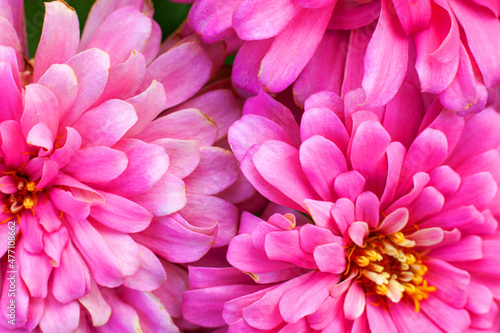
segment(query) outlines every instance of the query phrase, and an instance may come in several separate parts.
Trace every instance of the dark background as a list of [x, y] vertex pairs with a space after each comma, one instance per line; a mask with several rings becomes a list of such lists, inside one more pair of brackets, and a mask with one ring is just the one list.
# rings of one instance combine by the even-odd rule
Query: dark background
[[[164, 39], [177, 28], [187, 15], [191, 5], [173, 3], [166, 0], [153, 0], [155, 11], [154, 18], [160, 25], [162, 29]], [[36, 0], [25, 0], [26, 27], [27, 33], [30, 59], [34, 56], [40, 37], [43, 23], [45, 9], [43, 4], [50, 1]], [[87, 17], [94, 0], [66, 0], [66, 2], [76, 10], [79, 18], [81, 31], [82, 31]]]

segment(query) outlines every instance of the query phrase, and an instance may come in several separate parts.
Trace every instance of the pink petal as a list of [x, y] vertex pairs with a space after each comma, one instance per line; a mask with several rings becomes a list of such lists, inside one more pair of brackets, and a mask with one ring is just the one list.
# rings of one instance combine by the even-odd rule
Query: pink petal
[[239, 37], [244, 40], [260, 40], [269, 38], [277, 35], [282, 32], [300, 11], [301, 7], [292, 0], [280, 0], [271, 2], [263, 0], [252, 1], [242, 0], [237, 6], [232, 17], [232, 24]]
[[314, 269], [317, 267], [314, 261], [313, 255], [304, 251], [300, 246], [299, 237], [299, 230], [292, 230], [290, 231], [285, 231], [269, 232], [265, 238], [265, 251], [269, 259], [272, 260], [290, 262], [300, 267], [310, 269]]
[[[2, 140], [1, 146], [5, 165], [13, 168], [14, 169], [21, 167], [21, 165], [29, 160], [29, 156], [24, 153], [28, 151], [28, 149], [25, 138], [24, 138], [20, 124], [17, 122], [12, 120], [8, 120], [0, 123], [0, 133]], [[14, 146], [17, 149], [13, 149]]]
[[[269, 51], [263, 59], [259, 73], [259, 81], [265, 90], [276, 92], [282, 91], [296, 79], [307, 63], [311, 59], [321, 40], [325, 31], [334, 6], [332, 4], [324, 8], [304, 10], [276, 37]], [[286, 48], [287, 52], [283, 52]]]
[[58, 101], [60, 110], [60, 116], [63, 120], [72, 107], [78, 93], [78, 81], [74, 71], [68, 64], [53, 64], [43, 74], [38, 81], [38, 83], [46, 87], [54, 94]]
[[93, 276], [98, 284], [109, 287], [116, 287], [123, 283], [124, 275], [120, 269], [117, 257], [112, 251], [100, 233], [88, 221], [75, 219], [70, 216], [66, 216], [65, 221], [66, 221], [73, 241], [85, 260], [91, 271]]
[[17, 87], [14, 78], [17, 76], [13, 76], [12, 68], [10, 64], [4, 61], [0, 61], [0, 78], [2, 79], [3, 85], [2, 83], [3, 88], [0, 94], [0, 107], [4, 110], [0, 116], [1, 121], [10, 120], [19, 120], [22, 114], [21, 93]]
[[382, 308], [380, 306], [374, 305], [376, 301], [374, 297], [372, 296], [367, 298], [366, 307], [367, 318], [371, 331], [374, 333], [397, 332], [397, 329], [392, 318], [390, 314]]
[[475, 235], [471, 235], [463, 238], [456, 243], [441, 247], [432, 251], [432, 256], [448, 262], [457, 262], [478, 260], [483, 258], [483, 254], [482, 241], [480, 237]]
[[485, 286], [481, 284], [471, 281], [468, 287], [468, 299], [467, 303], [466, 308], [472, 312], [478, 314], [484, 314], [489, 312], [492, 307], [493, 303], [493, 295], [491, 291]]
[[377, 227], [378, 231], [386, 235], [389, 235], [398, 231], [399, 231], [405, 227], [408, 221], [409, 216], [407, 208], [398, 208], [384, 218], [384, 219], [380, 224], [378, 228]]
[[241, 0], [221, 1], [212, 1], [200, 0], [202, 1], [197, 1], [189, 15], [189, 20], [194, 29], [203, 37], [216, 37], [217, 39], [225, 37], [222, 35], [227, 30], [232, 29], [232, 19], [233, 13], [240, 1]]
[[200, 150], [200, 161], [197, 167], [189, 176], [184, 179], [184, 183], [186, 184], [186, 189], [188, 193], [208, 195], [213, 195], [224, 190], [236, 181], [237, 177], [237, 165], [234, 156], [230, 151], [216, 147], [202, 147]]
[[162, 83], [165, 89], [167, 100], [167, 108], [183, 102], [200, 90], [201, 87], [206, 83], [209, 78], [212, 66], [211, 59], [204, 49], [196, 42], [186, 42], [177, 46], [160, 56], [149, 65], [148, 70], [149, 77]]
[[336, 93], [340, 95], [342, 84], [344, 77], [344, 68], [346, 60], [346, 52], [338, 52], [338, 45], [347, 45], [349, 36], [345, 31], [337, 30], [327, 30], [315, 53], [296, 81], [293, 87], [294, 93], [294, 97], [298, 105], [303, 105], [306, 98], [317, 92], [328, 90]]
[[41, 148], [39, 152], [39, 156], [42, 157], [47, 155], [52, 151], [54, 138], [51, 133], [49, 128], [43, 123], [38, 123], [33, 126], [27, 135], [26, 140], [30, 145]]
[[282, 129], [286, 131], [288, 135], [293, 141], [296, 147], [300, 145], [299, 128], [294, 114], [290, 110], [290, 109], [262, 91], [255, 97], [251, 98], [245, 103], [243, 113], [244, 115], [251, 114], [262, 116], [278, 124]]
[[166, 109], [167, 102], [166, 99], [166, 94], [163, 85], [157, 81], [155, 79], [148, 88], [144, 92], [131, 98], [126, 101], [133, 106], [137, 114], [138, 121], [128, 130], [124, 137], [134, 137], [147, 127], [162, 111]]
[[77, 300], [84, 296], [87, 292], [87, 285], [90, 289], [90, 275], [89, 270], [81, 255], [75, 248], [71, 242], [68, 242], [66, 248], [62, 251], [60, 265], [54, 271], [53, 277], [52, 292], [55, 298], [62, 303], [67, 303], [73, 300]]
[[496, 194], [498, 189], [498, 186], [489, 172], [481, 172], [476, 174], [462, 178], [461, 186], [454, 194], [449, 196], [443, 207], [443, 210], [451, 209], [469, 205], [474, 205], [477, 209], [481, 210], [487, 207]]
[[51, 265], [55, 267], [59, 267], [60, 265], [61, 257], [63, 249], [65, 248], [69, 238], [67, 228], [64, 227], [54, 232], [46, 233], [43, 236], [44, 248], [44, 252], [53, 260], [50, 260]]
[[61, 114], [60, 120], [60, 126], [71, 126], [87, 108], [91, 106], [104, 90], [108, 78], [110, 65], [109, 55], [105, 52], [99, 49], [94, 48], [79, 53], [66, 62], [73, 70], [77, 79], [78, 88], [78, 92], [72, 108], [67, 114]]
[[[317, 199], [317, 195], [308, 182], [307, 178], [299, 166], [299, 153], [296, 149], [289, 145], [280, 141], [267, 141], [260, 145], [253, 158], [255, 166], [261, 175], [278, 189], [284, 193], [302, 207], [304, 199]], [[279, 171], [271, 166], [281, 164], [284, 167]]]
[[404, 302], [400, 302], [392, 306], [389, 311], [394, 323], [397, 328], [397, 332], [411, 333], [412, 328], [417, 327], [422, 330], [426, 332], [442, 332], [428, 317], [423, 314], [419, 314], [415, 315], [415, 312], [413, 308]]
[[105, 301], [108, 303], [111, 308], [111, 314], [103, 329], [112, 332], [135, 333], [138, 329], [138, 325], [140, 328], [139, 317], [137, 312], [132, 305], [129, 304], [122, 300], [115, 291], [110, 289], [102, 288], [101, 291]]
[[336, 30], [334, 29], [352, 30], [364, 27], [368, 25], [379, 17], [380, 13], [380, 2], [374, 2], [374, 1], [365, 3], [357, 2], [356, 4], [340, 1], [336, 5], [327, 29]]
[[436, 287], [436, 295], [443, 301], [457, 308], [463, 308], [465, 305], [467, 300], [466, 289], [470, 281], [470, 275], [468, 272], [458, 268], [444, 261], [437, 259], [426, 260], [426, 265], [429, 269], [429, 272], [427, 273], [425, 278], [429, 284]]
[[445, 201], [445, 197], [437, 190], [433, 187], [430, 186], [423, 189], [422, 191], [411, 204], [407, 206], [409, 213], [409, 224], [412, 224], [421, 220], [428, 216], [431, 216], [441, 211]]
[[[146, 74], [146, 62], [144, 56], [136, 51], [133, 50], [127, 60], [122, 63], [115, 65], [110, 68], [109, 75], [105, 88], [98, 100], [93, 104], [96, 106], [112, 98], [119, 99], [124, 99], [133, 97], [143, 82]], [[123, 84], [125, 82], [128, 84]]]
[[241, 117], [242, 107], [240, 100], [237, 99], [231, 90], [221, 89], [217, 89], [193, 98], [179, 106], [178, 109], [197, 108], [212, 119], [217, 124], [218, 130], [217, 141], [227, 135], [229, 127], [237, 120]]
[[88, 203], [83, 202], [76, 199], [74, 195], [70, 192], [57, 187], [52, 187], [48, 193], [49, 197], [53, 204], [56, 209], [72, 216], [79, 219], [83, 219], [87, 218], [90, 212], [90, 208]]
[[78, 327], [80, 316], [80, 306], [78, 302], [74, 301], [67, 303], [61, 303], [51, 296], [46, 299], [44, 312], [39, 324], [41, 330], [45, 332], [58, 332], [67, 331], [74, 332]]
[[396, 191], [400, 178], [399, 178], [401, 170], [402, 165], [404, 161], [406, 150], [402, 144], [398, 142], [391, 142], [386, 150], [387, 160], [387, 177], [384, 191], [380, 200], [380, 208], [385, 209], [393, 199], [396, 193]]
[[91, 208], [90, 216], [109, 228], [125, 233], [133, 233], [141, 231], [148, 227], [152, 219], [152, 215], [141, 206], [134, 202], [125, 198], [110, 193], [100, 192], [100, 194], [104, 196], [105, 202], [103, 205], [96, 205]]
[[415, 241], [416, 246], [425, 246], [423, 247], [432, 246], [438, 244], [443, 240], [444, 236], [443, 229], [439, 228], [428, 228], [426, 229], [421, 229], [413, 233], [405, 236], [407, 239]]
[[[391, 137], [392, 142], [398, 141], [408, 148], [414, 140], [417, 135], [424, 113], [424, 109], [421, 96], [419, 91], [409, 83], [403, 82], [402, 86], [394, 98], [387, 104], [384, 117], [383, 125]], [[401, 110], [405, 110], [405, 112], [400, 112]]]
[[[500, 66], [496, 60], [500, 54], [500, 39], [496, 37], [500, 32], [500, 23], [495, 15], [485, 8], [477, 5], [460, 0], [452, 2], [450, 4], [465, 33], [469, 47], [478, 65], [485, 82], [488, 87], [500, 84]], [[488, 34], [480, 33], [489, 30]]]
[[58, 163], [59, 168], [64, 168], [73, 157], [77, 153], [81, 146], [82, 140], [80, 134], [74, 129], [70, 127], [66, 127], [66, 138], [65, 142], [61, 147], [57, 149], [50, 155], [50, 159]]
[[23, 235], [23, 245], [25, 249], [32, 253], [37, 254], [41, 252], [44, 248], [44, 244], [42, 240], [44, 233], [42, 228], [36, 216], [30, 212], [26, 212], [21, 215], [19, 224], [21, 231]]
[[40, 122], [44, 123], [48, 127], [54, 138], [57, 136], [58, 123], [59, 117], [59, 108], [58, 101], [49, 89], [39, 84], [31, 84], [26, 87], [24, 112], [21, 121], [24, 135], [26, 136], [34, 125]]
[[349, 227], [348, 232], [351, 239], [354, 243], [361, 247], [365, 245], [365, 240], [369, 234], [369, 228], [368, 223], [356, 221], [358, 222], [353, 222]]
[[[376, 26], [376, 22], [369, 24], [366, 28], [353, 30], [352, 29], [349, 41], [345, 68], [344, 73], [344, 81], [342, 87], [342, 96], [347, 96], [350, 91], [354, 91], [361, 88], [365, 69], [364, 66], [359, 66], [358, 64], [363, 63], [367, 49]], [[355, 22], [355, 18], [350, 15], [346, 21], [342, 16], [343, 14], [336, 15], [335, 13], [340, 6], [336, 6], [335, 10], [329, 25], [331, 27], [334, 20], [342, 22], [343, 20], [348, 26], [351, 22]], [[361, 6], [359, 8], [372, 7], [375, 5], [376, 18], [379, 18], [381, 2], [372, 2], [367, 5]], [[374, 21], [373, 12], [370, 18], [369, 16], [370, 22]], [[366, 99], [366, 94], [364, 94], [362, 99]], [[344, 8], [349, 8], [349, 5]]]
[[[408, 39], [400, 25], [396, 15], [391, 15], [388, 5], [388, 0], [382, 1], [382, 8], [380, 18], [374, 33], [368, 45], [364, 61], [365, 72], [363, 78], [362, 86], [366, 93], [365, 106], [379, 106], [384, 104], [390, 100], [397, 92], [405, 76], [408, 59]], [[389, 49], [380, 45], [392, 45]]]
[[417, 53], [416, 64], [415, 66], [424, 92], [438, 93], [444, 90], [453, 80], [457, 71], [459, 61], [458, 57], [460, 50], [460, 41], [459, 28], [456, 20], [449, 5], [445, 2], [437, 2], [438, 4], [433, 4], [432, 9], [433, 16], [429, 22], [428, 27], [416, 33], [415, 40]]
[[379, 201], [376, 195], [371, 192], [362, 192], [356, 199], [355, 217], [357, 221], [365, 221], [370, 228], [375, 228], [379, 221]]
[[256, 94], [262, 89], [258, 79], [262, 61], [271, 46], [273, 39], [265, 39], [267, 40], [251, 41], [247, 41], [243, 43], [236, 56], [234, 61], [232, 73], [232, 81], [239, 94], [248, 97]]
[[349, 140], [349, 136], [344, 125], [337, 115], [328, 108], [324, 107], [319, 108], [310, 108], [305, 111], [301, 120], [300, 133], [302, 141], [305, 141], [309, 138], [315, 135], [320, 135], [336, 144], [339, 149], [344, 153], [346, 152]]
[[138, 204], [155, 216], [162, 216], [171, 214], [183, 208], [187, 202], [185, 191], [185, 184], [181, 179], [169, 173], [166, 173], [152, 188], [145, 192], [132, 197], [131, 200]]
[[[33, 79], [36, 83], [38, 80], [52, 64], [58, 63], [61, 64], [65, 62], [70, 58], [77, 53], [80, 41], [79, 38], [80, 32], [78, 18], [74, 9], [62, 2], [45, 3], [45, 17], [41, 36], [35, 57], [35, 67]], [[58, 48], [53, 46], [58, 44]]]
[[49, 257], [43, 253], [39, 254], [36, 254], [26, 251], [24, 246], [16, 247], [17, 256], [19, 257], [20, 265], [20, 276], [24, 282], [25, 282], [31, 296], [39, 298], [46, 298], [48, 294], [48, 283], [53, 268], [49, 261]]
[[316, 135], [304, 141], [300, 148], [299, 154], [301, 166], [311, 185], [322, 198], [327, 201], [334, 201], [333, 187], [335, 178], [340, 174], [347, 171], [347, 166], [344, 155], [335, 144], [321, 136]]
[[454, 307], [449, 305], [441, 300], [431, 293], [428, 298], [421, 305], [421, 309], [427, 316], [445, 332], [462, 332], [470, 327], [471, 320], [468, 311], [464, 309], [457, 309]]
[[136, 138], [149, 142], [163, 138], [168, 138], [184, 140], [196, 140], [200, 146], [210, 146], [215, 142], [217, 135], [217, 126], [213, 121], [197, 109], [187, 109], [174, 112], [165, 116], [161, 117], [150, 123]]
[[39, 218], [39, 222], [49, 233], [53, 233], [54, 231], [58, 230], [61, 224], [61, 220], [59, 218], [58, 213], [50, 201], [46, 196], [39, 196], [36, 208], [36, 214]]
[[362, 315], [365, 310], [366, 300], [365, 292], [363, 288], [357, 283], [352, 283], [350, 287], [347, 292], [344, 304], [344, 313], [347, 319], [352, 320], [358, 318]]
[[346, 263], [345, 252], [343, 248], [338, 244], [334, 243], [330, 243], [317, 246], [314, 250], [314, 259], [320, 271], [325, 272], [336, 274], [342, 274], [346, 269]]
[[[309, 214], [313, 220], [316, 225], [327, 230], [332, 230], [338, 234], [337, 226], [334, 223], [330, 214], [330, 211], [333, 206], [333, 203], [323, 201], [319, 201], [306, 199], [304, 203]], [[301, 230], [305, 228], [304, 226]]]
[[163, 148], [152, 144], [147, 144], [141, 141], [136, 140], [128, 141], [122, 140], [123, 145], [122, 150], [126, 151], [128, 162], [127, 168], [116, 178], [104, 184], [100, 184], [102, 189], [118, 195], [129, 196], [137, 195], [146, 191], [153, 187], [163, 176], [168, 168], [168, 156]]
[[198, 143], [192, 140], [181, 140], [165, 138], [154, 141], [154, 143], [164, 148], [169, 157], [169, 164], [168, 173], [182, 179], [186, 177], [194, 171], [200, 160], [200, 151]]
[[181, 215], [194, 225], [205, 226], [210, 226], [217, 225], [217, 236], [213, 246], [220, 246], [227, 245], [232, 238], [237, 234], [238, 212], [236, 207], [228, 202], [213, 196], [198, 195], [188, 194], [187, 199], [188, 201], [186, 205], [180, 212]]
[[414, 4], [406, 1], [396, 0], [394, 2], [394, 6], [399, 19], [404, 30], [408, 35], [413, 32], [418, 31], [427, 27], [431, 16], [431, 4], [429, 0], [424, 1], [420, 1]]
[[344, 198], [340, 198], [342, 199], [337, 200], [331, 209], [331, 214], [336, 224], [339, 231], [340, 231], [345, 238], [348, 234], [348, 229], [350, 225], [354, 222], [354, 205], [351, 200]]
[[157, 256], [146, 247], [142, 245], [138, 244], [140, 254], [141, 266], [135, 275], [125, 277], [124, 286], [137, 290], [146, 291], [151, 291], [157, 289], [167, 278], [165, 271]]
[[444, 107], [456, 111], [458, 115], [465, 115], [465, 114], [478, 112], [484, 109], [486, 103], [487, 95], [486, 89], [482, 83], [483, 82], [477, 82], [477, 78], [475, 78], [471, 61], [462, 43], [460, 46], [460, 58], [457, 73], [454, 79], [448, 87], [439, 94], [439, 98]]
[[97, 146], [106, 146], [111, 147], [134, 125], [137, 120], [137, 115], [132, 105], [126, 102], [119, 100], [108, 100], [92, 110], [86, 112], [74, 123], [73, 127], [79, 132], [82, 137], [82, 147]]
[[[125, 7], [115, 11], [110, 15], [106, 19], [96, 30], [86, 47], [87, 49], [96, 48], [100, 49], [109, 53], [112, 66], [125, 61], [133, 50], [137, 50], [141, 51], [145, 46], [147, 41], [150, 36], [152, 29], [151, 19], [141, 13], [137, 9], [130, 7]], [[120, 31], [120, 34], [113, 34], [112, 31]]]
[[296, 323], [300, 318], [313, 313], [317, 310], [328, 296], [331, 288], [336, 285], [340, 278], [340, 275], [333, 275], [329, 273], [315, 272], [308, 280], [301, 285], [285, 292], [280, 301], [280, 311], [284, 320], [289, 323]]
[[99, 183], [104, 182], [108, 182], [118, 177], [127, 167], [128, 162], [126, 154], [118, 150], [106, 147], [97, 146], [80, 150], [64, 168], [64, 172], [83, 182]]
[[[197, 260], [203, 256], [211, 247], [215, 237], [213, 229], [216, 228], [204, 229], [194, 227], [189, 224], [181, 217], [175, 215], [171, 216], [155, 217], [147, 229], [138, 234], [133, 235], [135, 240], [142, 244], [146, 244], [149, 249], [164, 258], [172, 262], [192, 262]], [[191, 249], [186, 252], [186, 248]]]

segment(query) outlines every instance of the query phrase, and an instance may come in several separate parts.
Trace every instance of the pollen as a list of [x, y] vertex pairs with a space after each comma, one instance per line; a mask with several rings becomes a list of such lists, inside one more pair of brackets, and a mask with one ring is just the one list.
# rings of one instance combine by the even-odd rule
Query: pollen
[[3, 172], [12, 176], [16, 179], [17, 183], [17, 192], [10, 195], [5, 199], [4, 204], [2, 209], [5, 213], [9, 213], [14, 215], [19, 214], [23, 209], [30, 210], [34, 213], [33, 209], [38, 202], [37, 193], [42, 190], [37, 189], [38, 182], [27, 180], [24, 176], [19, 176], [17, 171], [9, 172]]
[[400, 231], [387, 235], [382, 235], [374, 231], [361, 247], [353, 243], [347, 249], [349, 265], [345, 275], [357, 269], [359, 282], [364, 286], [365, 292], [377, 295], [382, 305], [390, 304], [387, 299], [396, 304], [402, 300], [414, 302], [415, 312], [420, 311], [420, 301], [427, 299], [430, 292], [434, 292], [436, 288], [428, 284], [424, 277], [428, 270], [427, 266], [423, 263], [421, 255], [414, 250], [415, 242], [406, 238], [404, 233]]

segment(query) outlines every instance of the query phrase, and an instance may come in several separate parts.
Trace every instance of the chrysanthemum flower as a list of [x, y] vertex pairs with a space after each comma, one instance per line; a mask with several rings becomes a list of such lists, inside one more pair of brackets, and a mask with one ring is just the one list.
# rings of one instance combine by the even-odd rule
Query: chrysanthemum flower
[[[148, 330], [150, 322], [143, 306], [146, 302], [157, 309], [159, 301], [148, 293], [165, 285], [167, 263], [162, 263], [157, 255], [171, 262], [189, 262], [197, 260], [212, 247], [226, 245], [237, 230], [238, 210], [234, 204], [243, 201], [254, 193], [239, 172], [236, 160], [230, 151], [213, 145], [226, 137], [228, 126], [241, 114], [241, 103], [230, 90], [216, 84], [199, 91], [213, 75], [212, 58], [225, 56], [207, 52], [195, 39], [186, 39], [164, 48], [165, 53], [157, 56], [161, 40], [160, 28], [152, 19], [152, 7], [141, 1], [99, 1], [94, 5], [81, 38], [76, 13], [65, 2], [46, 3], [46, 13], [41, 39], [34, 60], [25, 63], [19, 30], [13, 28], [24, 24], [1, 17], [0, 22], [9, 28], [0, 30], [0, 126], [0, 193], [1, 204], [0, 247], [3, 283], [0, 305], [5, 309], [15, 301], [15, 313], [2, 310], [0, 324], [4, 328], [38, 329], [44, 332], [72, 332], [83, 325], [79, 318], [89, 318], [89, 326], [106, 326], [106, 331], [123, 331], [120, 325]], [[0, 1], [0, 8], [12, 14], [20, 12], [6, 1]], [[166, 324], [172, 325], [166, 311], [160, 309], [158, 316], [166, 315]], [[166, 115], [157, 118], [166, 109]]]
[[[456, 111], [476, 112], [484, 108], [486, 97], [485, 88], [500, 84], [500, 23], [499, 19], [500, 7], [497, 1], [441, 0], [424, 0], [417, 3], [406, 0], [384, 0], [364, 1], [342, 0], [290, 0], [268, 1], [240, 0], [225, 1], [209, 0], [196, 0], [189, 15], [189, 22], [205, 41], [210, 42], [236, 35], [244, 41], [235, 60], [233, 78], [236, 86], [255, 95], [262, 87], [267, 91], [280, 92], [297, 80], [294, 89], [299, 104], [303, 104], [305, 97], [322, 90], [331, 90], [339, 93], [362, 87], [366, 93], [365, 105], [371, 107], [385, 104], [395, 95], [405, 77], [408, 61], [417, 58], [416, 67], [421, 91], [438, 94], [443, 106]], [[355, 65], [360, 80], [355, 86], [342, 84], [345, 68]]]
[[229, 325], [229, 332], [317, 332], [368, 332], [453, 332], [497, 330], [500, 239], [498, 234], [500, 163], [500, 114], [489, 108], [478, 114], [462, 118], [443, 108], [437, 98], [430, 104], [423, 103], [420, 95], [411, 85], [404, 83], [397, 95], [386, 107], [355, 112], [334, 93], [322, 92], [308, 97], [299, 127], [288, 109], [263, 93], [246, 101], [243, 117], [230, 128], [229, 141], [245, 175], [259, 192], [275, 203], [297, 210], [296, 214], [267, 214], [264, 219], [243, 213], [239, 234], [229, 244], [227, 259], [234, 268], [190, 268], [190, 290], [184, 294], [183, 312], [186, 319], [202, 326], [215, 327]]

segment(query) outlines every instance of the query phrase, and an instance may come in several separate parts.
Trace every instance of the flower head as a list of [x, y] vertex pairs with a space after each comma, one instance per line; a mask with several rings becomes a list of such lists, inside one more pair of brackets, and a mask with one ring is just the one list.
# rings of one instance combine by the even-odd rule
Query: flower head
[[497, 311], [495, 280], [500, 273], [497, 265], [498, 239], [500, 139], [497, 129], [500, 124], [500, 115], [491, 108], [464, 119], [443, 108], [437, 99], [425, 107], [418, 92], [411, 85], [406, 84], [386, 107], [350, 112], [350, 106], [332, 92], [322, 92], [308, 97], [299, 127], [288, 109], [263, 93], [246, 101], [243, 117], [230, 128], [229, 140], [245, 175], [258, 191], [275, 203], [288, 207], [288, 211], [264, 212], [262, 219], [247, 213], [242, 215], [239, 233], [229, 244], [227, 260], [234, 267], [220, 268], [190, 267], [191, 290], [185, 293], [183, 309], [186, 319], [200, 325], [214, 327], [227, 325], [234, 330], [346, 331], [355, 330], [378, 332], [415, 331], [447, 332], [471, 329], [497, 329], [495, 318]]
[[[2, 310], [1, 325], [8, 328], [39, 329], [43, 332], [75, 331], [82, 324], [80, 318], [92, 317], [92, 325], [101, 326], [120, 317], [112, 312], [137, 313], [126, 318], [133, 327], [148, 327], [148, 319], [141, 320], [141, 311], [122, 304], [133, 302], [138, 297], [148, 298], [156, 309], [157, 303], [147, 293], [164, 286], [167, 270], [157, 255], [171, 262], [191, 262], [197, 260], [212, 247], [225, 246], [236, 232], [238, 213], [236, 205], [253, 195], [254, 191], [238, 170], [237, 162], [231, 152], [214, 144], [224, 141], [229, 126], [241, 112], [241, 103], [224, 84], [218, 83], [201, 89], [213, 75], [213, 59], [225, 55], [207, 52], [193, 37], [171, 44], [159, 55], [161, 35], [158, 25], [151, 19], [152, 9], [146, 1], [116, 3], [100, 0], [94, 5], [80, 40], [78, 19], [73, 9], [62, 1], [46, 3], [46, 14], [41, 39], [34, 60], [24, 61], [18, 44], [0, 46], [0, 77], [3, 85], [0, 94], [0, 197], [2, 208], [0, 229], [3, 283], [0, 304], [6, 307], [15, 299], [17, 310], [14, 323], [9, 323], [9, 314]], [[1, 41], [16, 42], [20, 39], [13, 28], [0, 31]], [[16, 285], [15, 295], [9, 293], [7, 271], [12, 271]], [[10, 5], [10, 1], [1, 1], [0, 9]], [[226, 107], [222, 113], [218, 103], [225, 103]]]
[[[459, 0], [445, 1], [435, 0], [416, 3], [405, 0], [393, 0], [355, 1], [351, 0], [327, 1], [298, 1], [287, 0], [273, 1], [233, 0], [220, 5], [216, 0], [196, 0], [189, 15], [189, 22], [205, 41], [211, 42], [237, 35], [244, 42], [235, 59], [233, 77], [236, 86], [246, 94], [256, 94], [262, 89], [271, 92], [280, 92], [295, 82], [294, 89], [298, 104], [303, 105], [305, 98], [316, 91], [329, 90], [344, 94], [351, 90], [363, 88], [366, 94], [363, 105], [373, 107], [385, 104], [396, 94], [407, 74], [414, 76], [421, 91], [438, 94], [443, 106], [464, 114], [483, 110], [487, 97], [486, 88], [500, 84], [500, 67], [497, 60], [500, 55], [500, 22], [498, 18], [500, 9], [496, 2], [478, 2]], [[343, 82], [345, 73], [356, 72], [355, 81]]]

